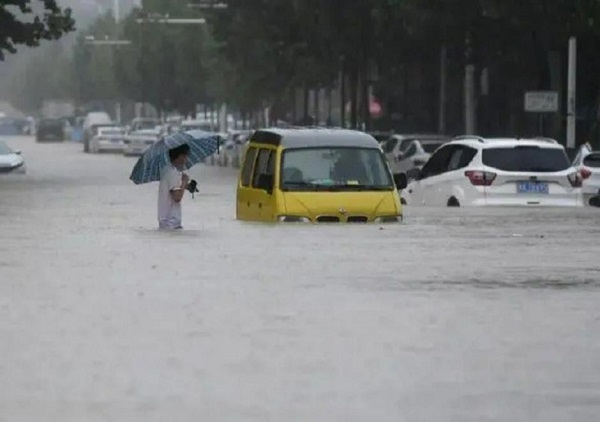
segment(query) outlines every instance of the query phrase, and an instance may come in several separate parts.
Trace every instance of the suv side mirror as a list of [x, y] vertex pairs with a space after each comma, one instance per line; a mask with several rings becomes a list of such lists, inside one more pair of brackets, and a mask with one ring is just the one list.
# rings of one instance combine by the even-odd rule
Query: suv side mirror
[[22, 155], [22, 151], [20, 150], [17, 150], [13, 151], [16, 155]]
[[408, 180], [406, 174], [404, 173], [397, 173], [399, 174], [394, 174], [394, 181], [395, 185], [398, 190], [402, 190], [406, 188], [408, 184]]
[[265, 174], [260, 174], [258, 181], [258, 185], [259, 189], [265, 190], [267, 193], [271, 194], [273, 191], [273, 184], [274, 180], [273, 175]]

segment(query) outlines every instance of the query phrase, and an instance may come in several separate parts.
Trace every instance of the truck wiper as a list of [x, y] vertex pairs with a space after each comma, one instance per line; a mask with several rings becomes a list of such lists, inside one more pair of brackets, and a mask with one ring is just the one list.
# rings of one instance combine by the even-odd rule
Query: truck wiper
[[393, 190], [392, 186], [373, 185], [357, 184], [348, 184], [346, 185], [339, 186], [339, 187], [345, 190], [370, 191], [388, 191]]
[[293, 190], [306, 189], [310, 191], [335, 191], [339, 190], [339, 186], [331, 185], [318, 184], [307, 182], [284, 182], [282, 189], [285, 190]]

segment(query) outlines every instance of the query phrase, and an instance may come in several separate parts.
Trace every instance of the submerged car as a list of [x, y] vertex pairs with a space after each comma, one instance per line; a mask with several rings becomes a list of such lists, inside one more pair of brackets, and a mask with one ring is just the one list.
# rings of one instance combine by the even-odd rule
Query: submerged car
[[451, 138], [443, 135], [428, 135], [423, 134], [419, 135], [393, 135], [382, 145], [387, 159], [394, 173], [398, 173], [407, 172], [414, 168], [421, 168], [436, 150], [451, 140]]
[[598, 197], [600, 194], [600, 151], [594, 151], [590, 144], [585, 144], [580, 149], [573, 163], [574, 167], [579, 170], [583, 180], [582, 187], [582, 191], [584, 204], [598, 206]]
[[127, 156], [140, 156], [150, 147], [160, 140], [162, 136], [162, 132], [158, 129], [148, 129], [131, 133], [125, 137], [124, 141], [123, 154]]
[[546, 139], [489, 139], [468, 136], [457, 138], [436, 151], [422, 169], [411, 170], [409, 176], [413, 176], [416, 180], [409, 184], [402, 197], [404, 203], [418, 205], [447, 206], [583, 206], [581, 193], [582, 177], [569, 161], [564, 148], [554, 140]]
[[22, 174], [26, 173], [25, 161], [21, 154], [21, 152], [17, 150], [12, 150], [5, 142], [0, 140], [0, 173], [18, 173]]
[[106, 126], [102, 127], [98, 127], [90, 141], [90, 153], [97, 153], [107, 151], [119, 152], [123, 151], [124, 145], [125, 131], [123, 128], [116, 126]]
[[219, 154], [217, 158], [219, 165], [224, 166], [231, 166], [236, 168], [240, 168], [240, 158], [242, 155], [244, 146], [252, 132], [250, 131], [240, 131], [236, 130], [228, 132], [225, 143], [223, 144], [221, 153]]
[[127, 132], [130, 133], [139, 131], [144, 130], [153, 129], [160, 125], [160, 120], [152, 118], [134, 118], [128, 128]]
[[37, 142], [52, 141], [63, 141], [65, 138], [65, 125], [63, 120], [59, 119], [43, 119], [39, 121], [36, 133], [36, 138]]
[[262, 129], [253, 134], [246, 149], [242, 168], [240, 172], [237, 189], [237, 219], [244, 221], [322, 223], [338, 223], [397, 222], [402, 220], [402, 210], [398, 190], [406, 186], [405, 175], [392, 176], [378, 142], [372, 137], [362, 132], [338, 129]]

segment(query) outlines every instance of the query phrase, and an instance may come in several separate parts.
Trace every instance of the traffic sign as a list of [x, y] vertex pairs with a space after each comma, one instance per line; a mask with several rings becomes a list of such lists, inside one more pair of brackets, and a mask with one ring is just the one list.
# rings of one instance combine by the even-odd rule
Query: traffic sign
[[548, 113], [553, 113], [559, 111], [559, 94], [555, 91], [530, 91], [525, 94], [525, 112]]

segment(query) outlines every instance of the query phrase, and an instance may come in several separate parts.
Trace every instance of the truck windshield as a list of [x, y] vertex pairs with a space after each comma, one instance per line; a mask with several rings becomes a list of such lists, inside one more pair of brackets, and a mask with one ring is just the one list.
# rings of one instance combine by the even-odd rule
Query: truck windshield
[[382, 153], [379, 149], [364, 148], [324, 147], [287, 150], [282, 154], [281, 173], [281, 186], [283, 191], [304, 191], [327, 190], [333, 191], [354, 190], [390, 190], [394, 189], [391, 175]]

